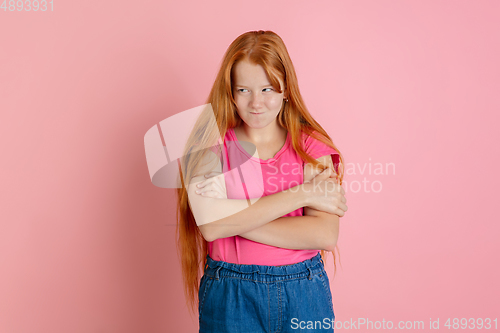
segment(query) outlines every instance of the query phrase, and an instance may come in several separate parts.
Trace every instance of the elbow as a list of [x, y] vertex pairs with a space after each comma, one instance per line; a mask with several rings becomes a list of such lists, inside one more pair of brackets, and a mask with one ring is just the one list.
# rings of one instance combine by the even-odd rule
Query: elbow
[[339, 231], [339, 216], [326, 213], [329, 214], [325, 216], [326, 229], [324, 235], [323, 250], [330, 251], [334, 251], [338, 241]]
[[329, 251], [333, 252], [334, 251], [337, 244], [337, 240], [336, 238], [333, 242], [331, 238], [330, 241], [326, 243], [328, 244], [326, 246], [322, 246], [324, 247], [323, 250]]
[[202, 225], [199, 225], [198, 227], [204, 239], [208, 242], [212, 242], [217, 239], [213, 234], [212, 230], [210, 230], [214, 228], [207, 227], [206, 223]]
[[336, 232], [328, 233], [326, 238], [324, 242], [323, 250], [330, 251], [334, 251], [337, 244], [338, 238], [338, 231]]
[[214, 223], [222, 220], [217, 220], [215, 221], [205, 221], [204, 224], [200, 224], [198, 227], [204, 239], [208, 242], [212, 242], [218, 239], [227, 237], [220, 233], [222, 232], [220, 227], [221, 226], [216, 223]]
[[207, 235], [203, 235], [204, 239], [208, 242], [213, 242], [215, 239]]

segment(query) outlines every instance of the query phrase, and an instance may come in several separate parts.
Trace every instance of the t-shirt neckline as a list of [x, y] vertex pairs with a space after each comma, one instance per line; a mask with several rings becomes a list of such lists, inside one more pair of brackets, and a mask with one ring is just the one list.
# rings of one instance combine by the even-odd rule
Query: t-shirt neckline
[[235, 141], [236, 147], [251, 160], [262, 163], [268, 163], [276, 161], [286, 150], [288, 148], [290, 140], [290, 134], [288, 130], [287, 132], [287, 136], [284, 144], [282, 147], [272, 158], [264, 160], [255, 157], [251, 155], [242, 147], [237, 138], [234, 131], [234, 128], [230, 128], [229, 133], [233, 141]]

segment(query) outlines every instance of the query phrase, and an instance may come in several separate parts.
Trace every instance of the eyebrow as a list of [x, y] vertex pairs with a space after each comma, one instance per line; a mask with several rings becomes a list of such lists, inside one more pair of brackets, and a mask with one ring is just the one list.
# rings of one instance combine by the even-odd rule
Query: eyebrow
[[[238, 84], [233, 85], [236, 87], [239, 87], [248, 88], [247, 86]], [[261, 86], [261, 88], [268, 87], [272, 87], [272, 84], [269, 84]]]

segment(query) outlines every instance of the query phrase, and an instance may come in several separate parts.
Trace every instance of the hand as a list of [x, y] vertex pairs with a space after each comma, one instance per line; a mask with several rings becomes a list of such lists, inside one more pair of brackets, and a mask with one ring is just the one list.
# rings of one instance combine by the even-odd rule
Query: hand
[[327, 180], [334, 181], [337, 185], [338, 183], [338, 176], [330, 167], [326, 167], [323, 171], [315, 175], [316, 176], [310, 180], [303, 183], [309, 183], [314, 181], [318, 182], [322, 180]]
[[348, 208], [346, 204], [345, 192], [341, 185], [338, 184], [337, 176], [331, 168], [327, 168], [318, 174], [310, 181], [305, 182], [300, 186], [306, 198], [306, 206], [310, 207], [314, 209], [338, 215], [339, 217], [343, 217]]
[[198, 184], [197, 187], [196, 193], [203, 196], [215, 198], [220, 198], [227, 199], [227, 195], [226, 186], [224, 178], [224, 174], [221, 172], [214, 171], [204, 175], [207, 179]]

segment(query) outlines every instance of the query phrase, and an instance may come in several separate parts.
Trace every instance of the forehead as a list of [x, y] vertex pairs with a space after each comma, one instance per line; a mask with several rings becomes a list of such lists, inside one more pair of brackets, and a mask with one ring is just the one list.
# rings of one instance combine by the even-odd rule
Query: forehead
[[[233, 68], [233, 74], [234, 84], [243, 84], [241, 85], [257, 83], [262, 84], [270, 84], [270, 80], [262, 66], [257, 64], [253, 64], [245, 60], [243, 60], [235, 64]], [[282, 84], [282, 80], [277, 76], [278, 81]]]

